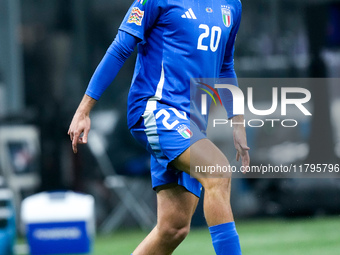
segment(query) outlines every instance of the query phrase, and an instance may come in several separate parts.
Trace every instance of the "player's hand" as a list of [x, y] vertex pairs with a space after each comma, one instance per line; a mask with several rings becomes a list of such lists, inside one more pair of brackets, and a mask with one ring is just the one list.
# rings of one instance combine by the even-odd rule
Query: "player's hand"
[[[241, 157], [242, 162], [242, 166], [245, 168], [249, 166], [250, 162], [249, 152], [248, 152], [250, 148], [247, 146], [247, 142], [245, 128], [243, 125], [235, 125], [233, 130], [234, 144], [237, 151], [236, 155], [236, 159], [238, 162]], [[232, 119], [236, 122], [243, 122], [243, 116], [236, 116], [236, 117], [241, 119], [236, 120]]]
[[85, 94], [73, 118], [68, 131], [68, 135], [69, 135], [72, 142], [72, 148], [74, 153], [77, 153], [77, 145], [80, 144], [86, 144], [87, 140], [88, 134], [90, 130], [91, 123], [89, 115], [91, 110], [95, 104], [96, 100]]
[[77, 147], [78, 144], [86, 144], [87, 142], [88, 134], [90, 130], [91, 122], [89, 115], [89, 114], [80, 113], [76, 112], [73, 118], [68, 131], [68, 135], [69, 135], [72, 142], [72, 148], [74, 153], [77, 153], [78, 148]]

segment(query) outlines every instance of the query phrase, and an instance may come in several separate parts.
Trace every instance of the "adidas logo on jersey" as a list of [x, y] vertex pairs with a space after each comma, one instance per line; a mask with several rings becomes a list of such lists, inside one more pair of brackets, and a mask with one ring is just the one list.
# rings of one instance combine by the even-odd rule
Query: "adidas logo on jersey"
[[189, 7], [188, 11], [184, 12], [186, 13], [180, 16], [183, 18], [194, 19], [197, 19], [192, 9], [190, 8]]

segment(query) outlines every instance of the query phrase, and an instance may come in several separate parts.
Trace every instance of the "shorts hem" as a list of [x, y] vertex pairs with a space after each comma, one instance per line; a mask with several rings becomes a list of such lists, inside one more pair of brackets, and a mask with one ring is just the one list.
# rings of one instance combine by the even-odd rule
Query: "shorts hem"
[[191, 146], [200, 140], [205, 139], [207, 138], [205, 137], [198, 137], [198, 138], [193, 140], [193, 143], [191, 139], [189, 146], [184, 148], [182, 148], [184, 149], [178, 152], [180, 153], [175, 154], [175, 156], [171, 158], [169, 158], [169, 160], [168, 164], [172, 162], [172, 161], [178, 157]]
[[182, 184], [180, 184], [177, 182], [170, 182], [168, 183], [160, 184], [156, 186], [154, 186], [152, 187], [155, 192], [159, 186], [160, 187], [164, 185], [172, 184], [173, 183], [179, 185], [177, 186], [182, 186], [184, 188], [189, 192], [196, 196], [196, 197], [200, 198], [201, 194], [201, 189], [199, 192], [195, 192], [195, 191], [189, 189], [189, 188]]

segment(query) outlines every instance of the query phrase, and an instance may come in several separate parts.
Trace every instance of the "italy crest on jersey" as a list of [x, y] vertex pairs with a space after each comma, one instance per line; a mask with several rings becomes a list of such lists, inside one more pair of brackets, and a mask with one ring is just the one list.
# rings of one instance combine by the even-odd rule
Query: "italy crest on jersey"
[[222, 7], [222, 16], [223, 22], [226, 27], [230, 27], [231, 23], [231, 11], [229, 9], [225, 8]]
[[144, 11], [142, 11], [137, 7], [133, 7], [135, 8], [132, 8], [130, 15], [127, 21], [127, 23], [134, 23], [139, 26], [141, 26], [143, 17], [144, 17]]

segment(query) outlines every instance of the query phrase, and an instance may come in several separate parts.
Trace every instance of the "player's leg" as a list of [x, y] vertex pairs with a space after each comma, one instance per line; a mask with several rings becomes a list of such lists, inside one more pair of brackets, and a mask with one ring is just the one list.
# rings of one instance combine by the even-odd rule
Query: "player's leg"
[[[168, 108], [164, 105], [158, 104], [159, 108], [155, 111], [146, 111], [143, 115], [143, 117], [131, 130], [132, 135], [152, 154], [151, 161], [151, 175], [153, 188], [162, 186], [168, 184], [176, 183], [182, 187], [167, 189], [158, 192], [158, 224], [139, 246], [134, 251], [133, 255], [148, 254], [171, 254], [172, 252], [183, 239], [188, 231], [193, 212], [197, 205], [197, 200], [200, 195], [201, 185], [196, 179], [192, 178], [188, 174], [173, 168], [169, 163], [190, 147], [190, 142], [194, 140], [199, 140], [206, 137], [194, 123], [191, 124], [185, 113], [179, 111], [173, 108]], [[190, 134], [193, 134], [192, 138]]]
[[[212, 237], [215, 250], [218, 255], [225, 254], [235, 255], [241, 253], [238, 235], [235, 228], [233, 216], [230, 203], [231, 175], [223, 173], [222, 174], [216, 173], [213, 176], [208, 173], [203, 173], [197, 174], [193, 169], [190, 174], [199, 180], [205, 189], [204, 202], [204, 212]], [[229, 162], [222, 152], [208, 139], [202, 139], [193, 144], [184, 152], [172, 162], [172, 165], [181, 170], [187, 173], [190, 173], [190, 168], [196, 166], [216, 166], [217, 164], [220, 166], [228, 166]]]
[[156, 226], [144, 240], [138, 246], [133, 253], [133, 255], [166, 255], [171, 254], [180, 243], [184, 240], [190, 229], [190, 224], [192, 216], [197, 206], [198, 201], [198, 197], [189, 192], [183, 187], [176, 184], [170, 184], [162, 187], [157, 193], [157, 209], [158, 217]]

